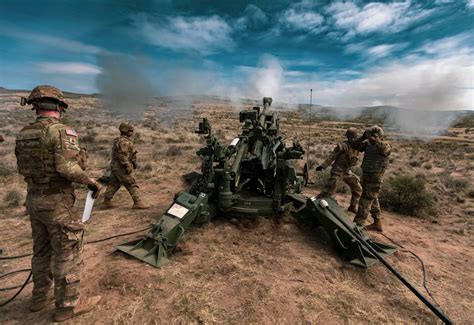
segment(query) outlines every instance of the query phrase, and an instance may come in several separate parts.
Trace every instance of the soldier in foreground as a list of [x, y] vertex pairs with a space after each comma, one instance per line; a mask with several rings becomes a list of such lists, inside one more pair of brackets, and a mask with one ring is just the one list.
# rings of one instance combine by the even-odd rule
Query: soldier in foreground
[[316, 197], [321, 198], [332, 196], [335, 194], [338, 180], [342, 179], [351, 188], [351, 201], [348, 210], [354, 213], [357, 213], [357, 207], [362, 191], [362, 187], [358, 176], [351, 172], [351, 168], [357, 164], [358, 160], [359, 152], [351, 147], [351, 145], [357, 138], [357, 130], [354, 128], [349, 128], [345, 133], [347, 140], [338, 144], [334, 149], [329, 156], [321, 165], [316, 168], [317, 171], [321, 171], [331, 165], [331, 175], [325, 185], [324, 190]]
[[118, 138], [114, 139], [112, 151], [111, 164], [111, 177], [104, 196], [103, 207], [106, 208], [115, 208], [111, 201], [115, 193], [120, 189], [121, 185], [125, 187], [131, 196], [134, 202], [133, 209], [147, 209], [150, 207], [144, 204], [140, 198], [136, 181], [132, 175], [133, 170], [137, 168], [136, 153], [134, 150], [132, 138], [134, 131], [133, 127], [129, 122], [120, 123], [119, 130], [121, 134]]
[[[55, 321], [62, 321], [93, 310], [102, 297], [80, 298], [80, 282], [83, 263], [82, 258], [84, 226], [72, 211], [75, 200], [73, 182], [87, 185], [93, 191], [96, 198], [101, 187], [99, 183], [87, 175], [78, 163], [79, 158], [78, 135], [74, 130], [60, 122], [61, 116], [68, 106], [61, 91], [55, 87], [43, 85], [34, 88], [27, 99], [22, 98], [22, 105], [31, 104], [36, 112], [37, 118], [35, 122], [24, 127], [17, 136], [15, 151], [19, 173], [23, 176], [27, 184], [26, 208], [30, 217], [33, 240], [32, 270], [34, 287], [30, 310], [34, 312], [44, 309], [51, 301], [52, 274], [54, 279]], [[50, 269], [53, 255], [53, 270]]]
[[363, 177], [362, 178], [363, 190], [358, 209], [354, 222], [359, 226], [363, 226], [368, 216], [369, 212], [374, 220], [374, 223], [366, 227], [366, 229], [381, 232], [383, 231], [380, 213], [380, 206], [378, 198], [383, 176], [388, 163], [388, 158], [391, 152], [391, 145], [382, 139], [384, 134], [382, 128], [378, 126], [373, 126], [365, 131], [362, 137], [353, 143], [353, 148], [364, 152], [364, 156], [362, 164]]

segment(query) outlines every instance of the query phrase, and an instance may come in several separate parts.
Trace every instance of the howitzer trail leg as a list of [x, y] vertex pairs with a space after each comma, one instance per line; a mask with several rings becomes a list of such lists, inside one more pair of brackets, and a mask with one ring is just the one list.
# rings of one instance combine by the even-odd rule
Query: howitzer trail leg
[[174, 249], [181, 239], [183, 234], [196, 219], [201, 219], [206, 221], [210, 219], [209, 208], [207, 202], [207, 195], [202, 193], [196, 196], [183, 192], [177, 194], [173, 203], [159, 220], [153, 224], [152, 229], [144, 238], [122, 244], [115, 248], [137, 258], [156, 267], [166, 264]]
[[362, 267], [368, 267], [376, 262], [376, 257], [361, 244], [348, 228], [352, 229], [356, 232], [376, 251], [383, 256], [389, 255], [397, 251], [394, 247], [376, 242], [367, 237], [362, 230], [353, 223], [349, 221], [334, 199], [330, 198], [323, 199], [311, 198], [305, 201], [300, 197], [290, 196], [294, 202], [298, 201], [299, 208], [295, 213], [296, 218], [304, 222], [308, 222], [318, 226], [322, 226], [333, 240], [339, 250], [348, 258], [350, 263]]

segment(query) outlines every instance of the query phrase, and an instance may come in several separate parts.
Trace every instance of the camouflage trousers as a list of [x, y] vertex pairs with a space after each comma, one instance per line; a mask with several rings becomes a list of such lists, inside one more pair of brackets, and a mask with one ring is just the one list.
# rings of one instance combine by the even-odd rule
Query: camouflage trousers
[[360, 183], [359, 177], [350, 171], [344, 172], [333, 172], [331, 169], [331, 173], [330, 177], [326, 183], [324, 188], [322, 192], [316, 197], [321, 198], [332, 196], [336, 193], [337, 184], [338, 180], [342, 180], [350, 187], [351, 193], [351, 201], [350, 205], [356, 207], [358, 203], [361, 196], [362, 191], [362, 187]]
[[107, 187], [106, 191], [104, 195], [105, 199], [111, 200], [115, 194], [120, 188], [123, 185], [127, 190], [131, 196], [134, 202], [140, 201], [139, 193], [138, 190], [138, 186], [134, 177], [121, 170], [112, 170], [110, 181]]
[[34, 287], [33, 288], [33, 302], [38, 302], [46, 299], [54, 279], [54, 292], [56, 308], [63, 308], [74, 307], [79, 299], [80, 281], [83, 263], [82, 257], [84, 226], [80, 220], [76, 219], [72, 211], [75, 200], [74, 193], [63, 193], [48, 195], [33, 195], [28, 193], [26, 204], [31, 223], [33, 242], [32, 270]]
[[363, 189], [361, 198], [360, 199], [357, 214], [355, 218], [363, 222], [368, 218], [369, 211], [374, 220], [381, 219], [380, 214], [380, 206], [378, 198], [382, 181], [383, 173], [373, 173], [363, 172], [362, 185]]

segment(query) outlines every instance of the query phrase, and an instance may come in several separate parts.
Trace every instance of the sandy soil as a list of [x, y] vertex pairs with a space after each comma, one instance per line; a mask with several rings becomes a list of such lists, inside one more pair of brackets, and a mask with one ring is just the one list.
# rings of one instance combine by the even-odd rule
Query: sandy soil
[[[170, 264], [158, 269], [115, 251], [113, 246], [141, 236], [132, 235], [86, 246], [84, 253], [85, 266], [82, 283], [82, 295], [101, 294], [104, 298], [96, 310], [66, 323], [77, 324], [118, 324], [257, 323], [268, 324], [439, 323], [436, 317], [407, 289], [379, 263], [366, 270], [347, 265], [318, 234], [302, 230], [289, 215], [280, 224], [264, 217], [253, 223], [230, 224], [221, 218], [189, 230]], [[410, 172], [415, 169], [433, 178], [432, 190], [438, 190], [439, 216], [431, 218], [417, 218], [383, 211], [385, 234], [406, 247], [387, 259], [423, 292], [421, 264], [406, 250], [412, 251], [423, 259], [428, 273], [428, 286], [441, 307], [458, 324], [474, 323], [474, 290], [472, 221], [474, 208], [469, 195], [437, 187], [436, 176], [448, 169], [472, 181], [472, 169], [469, 164], [472, 154], [472, 135], [467, 147], [444, 137], [453, 147], [443, 148], [452, 153], [450, 157], [430, 153], [431, 144], [393, 138], [396, 160], [391, 167], [392, 172]], [[229, 141], [238, 130], [237, 113], [227, 107], [204, 108], [204, 102], [196, 111], [171, 129], [138, 127], [141, 141], [137, 145], [142, 168], [137, 174], [143, 196], [154, 207], [145, 211], [130, 210], [132, 202], [124, 188], [119, 191], [116, 201], [120, 207], [113, 210], [95, 209], [86, 233], [86, 241], [143, 228], [160, 216], [171, 202], [174, 194], [187, 186], [179, 176], [199, 167], [199, 161], [193, 156], [200, 143], [199, 137], [191, 133], [199, 119], [207, 114], [219, 135]], [[86, 118], [75, 113], [68, 115], [81, 135], [97, 130], [94, 142], [86, 144], [91, 153], [91, 173], [98, 177], [105, 168], [111, 139], [117, 135], [113, 125], [119, 124], [120, 118], [111, 119], [103, 109], [89, 110]], [[28, 218], [22, 206], [10, 206], [3, 201], [0, 210], [0, 246], [6, 255], [15, 255], [31, 251], [31, 232]], [[0, 310], [0, 324], [44, 324], [52, 321], [53, 305], [37, 313], [29, 313], [28, 306], [32, 286], [30, 284], [12, 303]], [[11, 122], [0, 126], [0, 134], [5, 134], [5, 142], [1, 144], [6, 168], [14, 166], [12, 151], [15, 135], [22, 123], [31, 117], [31, 111], [17, 112], [9, 103], [0, 112]], [[328, 125], [313, 125], [314, 139], [311, 145], [312, 159], [319, 162], [336, 141], [341, 139], [342, 130]], [[282, 115], [282, 130], [290, 139], [297, 137], [304, 140], [303, 122], [293, 118], [293, 114]], [[2, 177], [1, 199], [14, 187], [24, 196], [24, 185], [20, 177], [13, 172]], [[29, 267], [29, 258], [0, 262], [0, 275], [13, 270]], [[27, 272], [0, 279], [0, 287], [23, 283]], [[97, 103], [93, 98], [74, 99], [71, 106], [96, 107]], [[434, 164], [431, 169], [408, 165], [409, 159], [419, 159], [424, 156], [423, 164]], [[348, 206], [348, 194], [338, 193], [336, 198], [344, 208]], [[314, 184], [304, 190], [308, 196], [316, 195], [321, 189]], [[78, 189], [78, 211], [83, 205], [86, 190]], [[176, 156], [168, 152], [170, 146], [180, 147], [181, 154]], [[0, 302], [11, 296], [14, 291], [0, 292]], [[388, 243], [387, 239], [378, 234], [370, 234], [377, 240]], [[457, 157], [453, 154], [459, 149], [468, 154]], [[311, 179], [320, 177], [312, 170]]]

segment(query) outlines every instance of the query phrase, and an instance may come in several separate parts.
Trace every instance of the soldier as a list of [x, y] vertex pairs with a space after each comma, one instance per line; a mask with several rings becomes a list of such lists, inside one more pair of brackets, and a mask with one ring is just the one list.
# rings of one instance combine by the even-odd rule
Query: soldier
[[51, 300], [51, 286], [54, 278], [55, 320], [62, 321], [90, 311], [97, 305], [102, 296], [80, 298], [80, 280], [83, 263], [82, 258], [84, 226], [72, 211], [75, 200], [73, 182], [87, 185], [93, 191], [96, 198], [101, 187], [99, 183], [87, 175], [78, 163], [79, 156], [78, 135], [72, 128], [60, 122], [61, 116], [68, 106], [61, 91], [53, 86], [42, 85], [34, 88], [28, 98], [22, 98], [22, 105], [31, 104], [36, 112], [37, 118], [35, 122], [24, 127], [16, 138], [15, 153], [19, 172], [24, 178], [27, 184], [26, 208], [30, 217], [33, 241], [32, 271], [34, 284], [31, 303], [29, 309], [34, 312], [44, 309]]
[[316, 168], [317, 171], [321, 171], [331, 165], [331, 175], [322, 192], [316, 197], [321, 198], [332, 196], [335, 194], [338, 180], [341, 179], [350, 187], [352, 195], [350, 204], [348, 211], [355, 213], [357, 212], [357, 205], [362, 192], [362, 188], [358, 176], [351, 172], [351, 168], [357, 164], [358, 160], [359, 152], [351, 147], [351, 144], [357, 139], [357, 130], [354, 128], [348, 128], [345, 134], [347, 138], [347, 140], [338, 144], [329, 156], [321, 165]]
[[363, 226], [369, 212], [374, 220], [374, 223], [366, 227], [366, 229], [381, 232], [383, 231], [380, 214], [380, 207], [378, 197], [383, 175], [388, 163], [388, 157], [391, 152], [391, 146], [383, 138], [383, 129], [378, 126], [373, 126], [365, 131], [364, 135], [354, 143], [353, 148], [364, 152], [364, 156], [362, 164], [363, 175], [362, 180], [363, 190], [358, 209], [354, 222], [359, 226]]
[[104, 208], [115, 208], [111, 201], [114, 195], [123, 184], [130, 194], [134, 202], [133, 209], [148, 209], [149, 207], [142, 202], [139, 196], [138, 187], [136, 181], [132, 175], [133, 170], [137, 168], [136, 156], [137, 152], [134, 151], [132, 137], [134, 130], [133, 126], [128, 121], [120, 124], [119, 129], [121, 133], [120, 137], [114, 139], [112, 151], [111, 164], [111, 174], [110, 181], [105, 192], [103, 204]]

